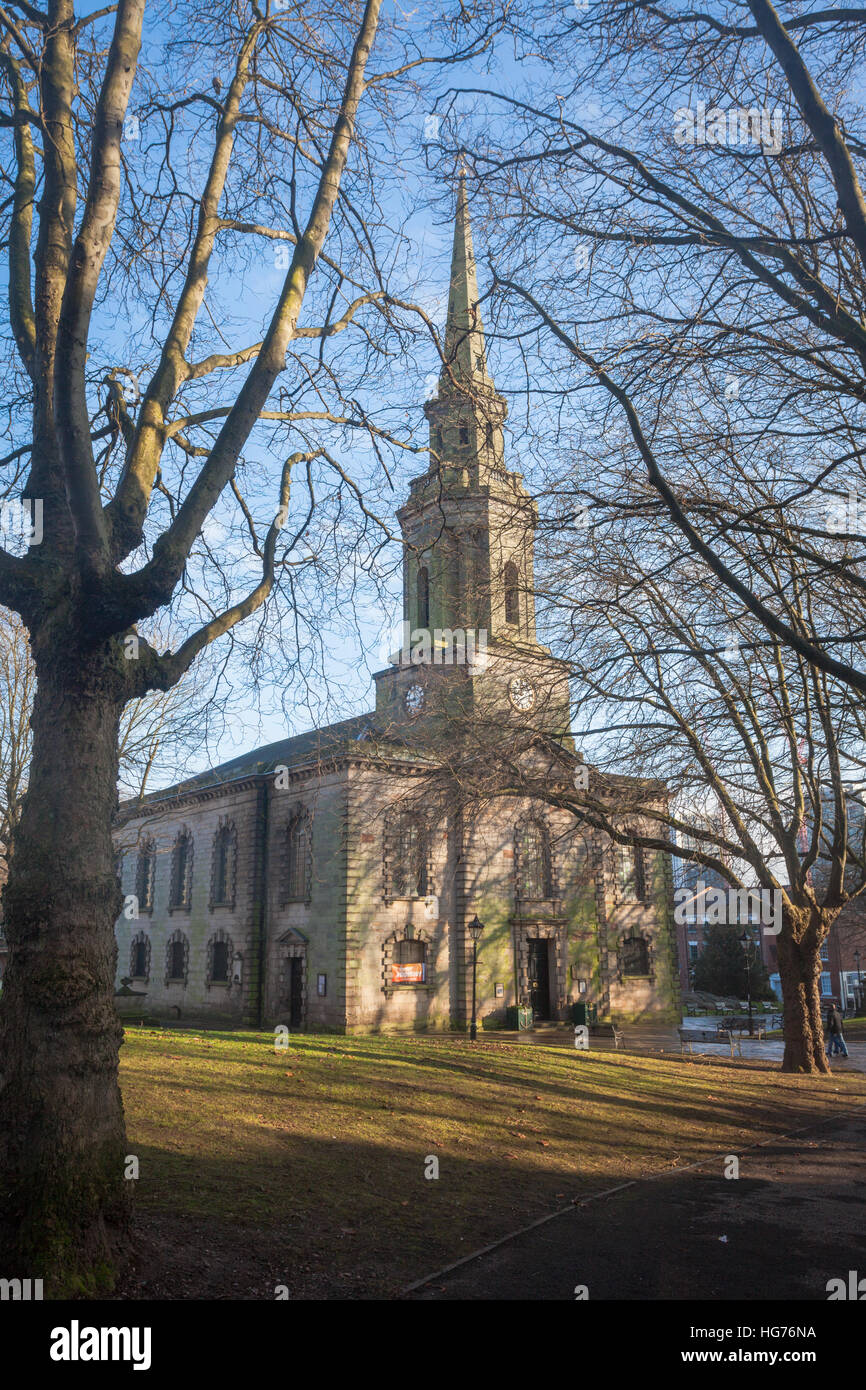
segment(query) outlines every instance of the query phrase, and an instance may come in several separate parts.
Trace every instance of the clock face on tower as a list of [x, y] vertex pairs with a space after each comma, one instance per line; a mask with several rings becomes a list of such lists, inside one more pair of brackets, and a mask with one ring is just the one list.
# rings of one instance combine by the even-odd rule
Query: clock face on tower
[[520, 712], [524, 713], [529, 711], [534, 705], [536, 698], [535, 688], [529, 680], [523, 677], [515, 677], [509, 682], [508, 691], [509, 699], [513, 707]]
[[425, 697], [425, 693], [423, 687], [417, 683], [408, 687], [404, 696], [404, 704], [408, 713], [413, 714], [417, 714], [421, 709], [424, 703]]

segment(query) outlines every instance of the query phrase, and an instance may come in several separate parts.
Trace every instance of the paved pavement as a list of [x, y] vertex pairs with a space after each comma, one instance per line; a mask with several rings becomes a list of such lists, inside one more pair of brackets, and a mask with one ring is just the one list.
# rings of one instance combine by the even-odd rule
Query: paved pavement
[[724, 1178], [722, 1154], [698, 1170], [635, 1182], [617, 1193], [577, 1206], [405, 1296], [414, 1300], [573, 1300], [580, 1295], [594, 1300], [826, 1300], [829, 1279], [847, 1279], [850, 1269], [866, 1276], [866, 1228], [862, 1219], [866, 1190], [866, 1118], [859, 1116], [814, 1126], [807, 1132], [741, 1152], [739, 1178]]
[[[622, 1051], [642, 1053], [674, 1053], [679, 1056], [681, 1050], [678, 1032], [675, 1026], [652, 1024], [624, 1024]], [[483, 1036], [520, 1043], [564, 1047], [573, 1047], [573, 1029], [571, 1025], [553, 1025], [522, 1032], [485, 1032]], [[784, 1046], [782, 1039], [751, 1040], [746, 1036], [741, 1041], [742, 1057], [776, 1063], [782, 1061]], [[836, 1056], [830, 1059], [832, 1069], [866, 1072], [866, 1041], [848, 1041], [849, 1059]], [[693, 1055], [730, 1057], [729, 1041], [715, 1042], [692, 1042]], [[696, 1031], [705, 1028], [715, 1028], [720, 1022], [719, 1017], [690, 1017], [682, 1025]], [[590, 1050], [614, 1050], [613, 1039], [601, 1037], [590, 1039]]]

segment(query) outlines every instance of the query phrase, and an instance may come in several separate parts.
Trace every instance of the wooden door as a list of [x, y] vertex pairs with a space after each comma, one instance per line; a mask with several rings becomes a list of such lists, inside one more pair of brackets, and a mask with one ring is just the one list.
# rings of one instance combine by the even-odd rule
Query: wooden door
[[533, 1017], [537, 1019], [550, 1019], [549, 944], [547, 939], [537, 939], [529, 938], [528, 943], [528, 960], [530, 1001], [533, 1011]]

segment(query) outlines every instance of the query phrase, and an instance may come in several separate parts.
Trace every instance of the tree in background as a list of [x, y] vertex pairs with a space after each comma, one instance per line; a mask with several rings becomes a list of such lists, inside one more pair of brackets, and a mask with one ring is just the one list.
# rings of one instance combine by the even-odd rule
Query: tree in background
[[863, 835], [849, 815], [850, 781], [863, 777], [862, 654], [866, 622], [862, 519], [866, 206], [861, 183], [863, 111], [856, 84], [866, 47], [866, 19], [861, 9], [823, 9], [781, 17], [766, 0], [749, 0], [741, 15], [722, 3], [691, 9], [608, 0], [554, 7], [528, 0], [512, 13], [516, 41], [530, 60], [508, 88], [454, 89], [443, 101], [451, 151], [464, 150], [473, 213], [486, 221], [490, 286], [483, 306], [489, 335], [510, 357], [509, 394], [521, 402], [520, 444], [543, 516], [541, 604], [552, 646], [567, 659], [574, 679], [573, 733], [596, 770], [585, 798], [565, 783], [555, 750], [544, 780], [521, 763], [515, 741], [482, 720], [473, 759], [456, 749], [451, 767], [466, 788], [508, 787], [555, 801], [619, 840], [662, 852], [677, 835], [695, 844], [684, 856], [744, 888], [756, 884], [781, 896], [780, 971], [785, 1004], [785, 1070], [827, 1072], [820, 1012], [820, 946], [843, 904], [864, 890]]
[[[727, 588], [732, 602], [820, 670], [866, 693], [862, 646], [866, 623], [866, 475], [863, 414], [866, 355], [866, 198], [863, 191], [864, 115], [861, 78], [866, 50], [866, 12], [857, 7], [795, 7], [783, 16], [768, 0], [749, 0], [739, 8], [718, 0], [697, 7], [604, 0], [559, 6], [528, 0], [513, 11], [516, 39], [532, 59], [508, 88], [453, 91], [440, 108], [452, 116], [453, 148], [466, 148], [469, 185], [478, 218], [487, 207], [492, 288], [484, 311], [492, 335], [520, 346], [522, 374], [510, 384], [533, 397], [531, 448], [540, 466], [577, 452], [592, 458], [595, 470], [581, 495], [563, 496], [559, 523], [622, 506], [621, 477], [644, 476], [656, 511], [677, 527], [672, 563], [690, 555]], [[805, 581], [820, 600], [817, 626], [807, 611], [790, 623], [774, 601], [772, 573], [744, 566], [739, 539], [750, 535], [758, 545], [786, 527]]]
[[[765, 929], [776, 937], [785, 1015], [783, 1071], [827, 1073], [820, 997], [821, 947], [842, 907], [866, 889], [866, 845], [863, 816], [851, 814], [850, 782], [862, 779], [866, 749], [866, 721], [861, 701], [849, 683], [831, 678], [745, 617], [725, 586], [694, 560], [671, 566], [657, 519], [635, 479], [623, 500], [632, 503], [594, 525], [581, 548], [567, 528], [550, 526], [538, 546], [536, 592], [540, 621], [571, 680], [571, 724], [561, 732], [573, 738], [581, 755], [576, 762], [567, 738], [539, 737], [539, 728], [552, 723], [540, 699], [522, 728], [505, 718], [493, 698], [454, 732], [447, 754], [429, 780], [468, 807], [484, 797], [532, 798], [569, 811], [580, 822], [656, 856], [674, 854], [739, 891], [757, 887], [768, 894]], [[776, 578], [776, 601], [786, 623], [820, 622], [820, 606], [809, 590], [796, 542], [768, 535], [762, 550], [743, 535], [739, 562], [748, 574], [765, 569]]]
[[[753, 1000], [767, 1000], [775, 998], [764, 963], [757, 950], [750, 951], [748, 961], [746, 951], [740, 940], [739, 928], [724, 924], [712, 924], [705, 928], [703, 946], [694, 967], [694, 989], [718, 995], [743, 999], [749, 991]], [[751, 988], [747, 992], [747, 982]]]
[[[121, 713], [118, 743], [120, 797], [143, 797], [156, 779], [170, 776], [176, 780], [185, 764], [207, 747], [209, 724], [215, 702], [213, 683], [198, 667], [195, 681], [187, 677], [167, 691], [152, 691], [130, 702]], [[36, 675], [26, 629], [18, 615], [0, 608], [0, 853], [2, 882], [6, 880], [17, 826], [27, 788], [32, 742], [31, 718], [36, 687]]]

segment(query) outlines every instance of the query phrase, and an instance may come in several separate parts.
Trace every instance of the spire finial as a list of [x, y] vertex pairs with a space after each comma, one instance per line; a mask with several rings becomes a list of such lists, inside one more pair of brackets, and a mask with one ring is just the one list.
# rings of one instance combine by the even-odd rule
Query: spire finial
[[447, 390], [450, 382], [449, 372], [463, 382], [491, 385], [487, 374], [486, 351], [483, 328], [478, 302], [478, 285], [468, 206], [465, 159], [461, 150], [458, 165], [458, 182], [455, 223], [445, 340], [445, 366], [440, 383], [440, 390]]

